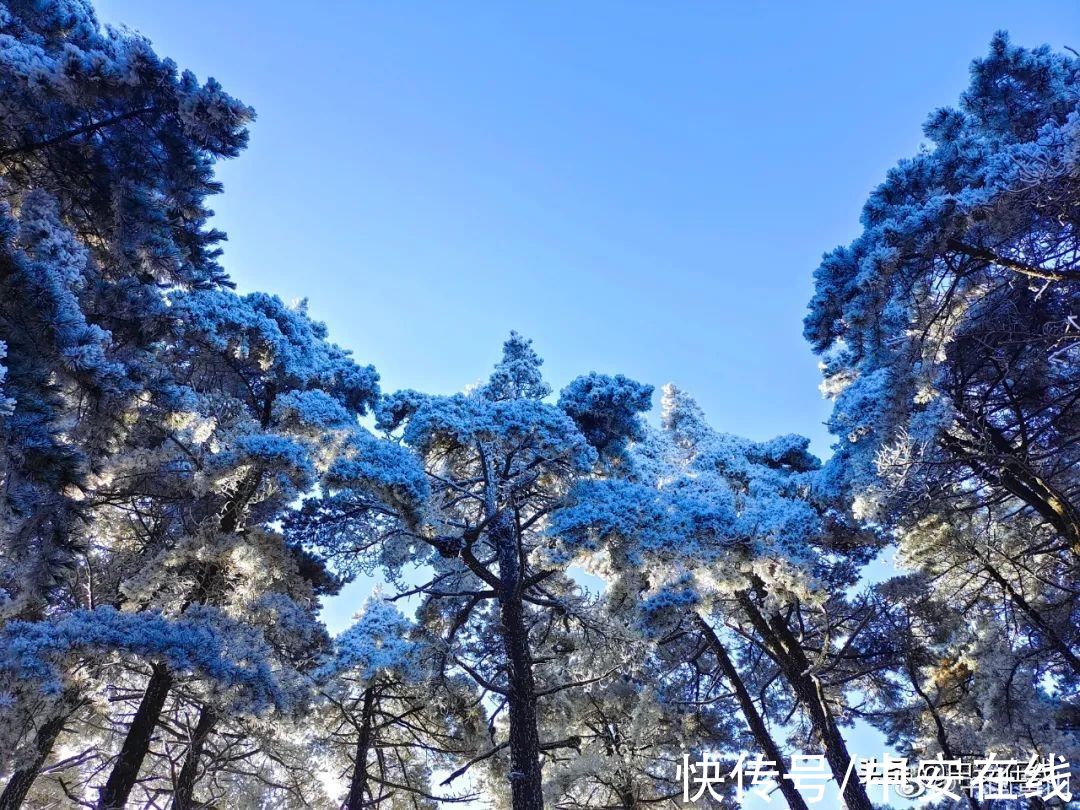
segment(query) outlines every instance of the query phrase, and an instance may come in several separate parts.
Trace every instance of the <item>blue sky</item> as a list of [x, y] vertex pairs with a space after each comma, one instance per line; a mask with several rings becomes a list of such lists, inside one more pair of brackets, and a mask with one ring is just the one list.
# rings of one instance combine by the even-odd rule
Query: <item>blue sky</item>
[[809, 434], [818, 453], [828, 450], [815, 361], [801, 337], [801, 321], [820, 254], [855, 235], [861, 202], [896, 159], [918, 148], [921, 124], [930, 109], [953, 101], [965, 85], [970, 58], [983, 53], [994, 29], [1007, 28], [1018, 43], [1080, 46], [1080, 5], [1074, 2], [736, 3], [378, 3], [98, 0], [100, 17], [144, 32], [164, 54], [203, 77], [212, 76], [259, 112], [248, 151], [220, 168], [227, 192], [214, 201], [218, 225], [230, 234], [224, 262], [242, 289], [265, 289], [288, 299], [306, 296], [335, 339], [378, 368], [389, 391], [404, 386], [449, 393], [486, 375], [511, 327], [533, 337], [556, 389], [582, 371], [618, 371], [657, 385], [672, 380], [696, 395], [718, 428], [760, 438], [787, 431]]
[[[810, 435], [819, 454], [829, 446], [815, 360], [801, 337], [801, 322], [820, 254], [857, 235], [860, 205], [890, 166], [919, 147], [922, 121], [934, 107], [953, 103], [966, 84], [969, 60], [984, 53], [993, 31], [1005, 27], [1019, 44], [1080, 47], [1080, 5], [1073, 0], [1012, 2], [796, 3], [710, 2], [378, 3], [96, 0], [101, 20], [138, 29], [182, 66], [212, 77], [259, 112], [248, 151], [219, 169], [227, 192], [214, 201], [218, 226], [230, 233], [224, 263], [240, 287], [309, 299], [312, 313], [328, 323], [333, 338], [379, 368], [385, 391], [403, 387], [450, 393], [487, 375], [510, 328], [534, 338], [555, 388], [587, 371], [621, 372], [652, 384], [673, 381], [696, 395], [717, 428], [758, 438], [791, 431]], [[351, 587], [326, 614], [334, 627], [347, 620], [369, 585]]]

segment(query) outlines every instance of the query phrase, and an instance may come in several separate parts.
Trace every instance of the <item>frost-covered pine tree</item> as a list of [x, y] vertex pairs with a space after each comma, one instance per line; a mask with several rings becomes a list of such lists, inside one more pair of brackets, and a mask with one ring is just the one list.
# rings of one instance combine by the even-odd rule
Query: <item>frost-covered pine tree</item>
[[825, 393], [836, 399], [830, 426], [837, 438], [833, 480], [848, 492], [861, 516], [904, 532], [922, 533], [921, 520], [951, 522], [950, 514], [982, 512], [977, 520], [999, 525], [1019, 517], [1028, 529], [1027, 542], [992, 543], [977, 555], [970, 540], [940, 550], [984, 584], [984, 598], [1004, 601], [1042, 648], [1047, 667], [1077, 671], [1076, 559], [1080, 548], [1080, 452], [1075, 438], [1080, 427], [1080, 330], [1076, 322], [1080, 288], [1080, 264], [1076, 246], [1080, 128], [1080, 59], [1045, 48], [1020, 49], [999, 33], [986, 56], [972, 64], [971, 83], [956, 107], [935, 111], [923, 127], [929, 143], [919, 154], [898, 164], [865, 204], [860, 237], [826, 255], [815, 275], [816, 291], [806, 322], [806, 335], [822, 357]]
[[[272, 652], [257, 631], [228, 617], [223, 611], [201, 606], [174, 620], [149, 612], [127, 613], [108, 606], [90, 610], [76, 610], [59, 618], [36, 621], [12, 620], [1, 628], [4, 653], [0, 660], [0, 692], [3, 696], [3, 716], [0, 729], [4, 745], [0, 766], [14, 769], [2, 797], [3, 807], [18, 807], [30, 792], [34, 805], [88, 801], [79, 773], [83, 769], [99, 770], [107, 762], [97, 744], [102, 738], [96, 732], [96, 722], [109, 720], [107, 697], [94, 689], [101, 680], [119, 686], [126, 682], [126, 668], [149, 662], [152, 670], [184, 675], [189, 682], [200, 682], [216, 701], [232, 710], [259, 713], [287, 706], [291, 696], [275, 670]], [[38, 774], [56, 741], [68, 727], [79, 730], [64, 761], [71, 785], [62, 778], [38, 780]]]
[[[72, 582], [70, 605], [90, 610], [84, 621], [112, 616], [92, 609], [107, 604], [128, 614], [195, 626], [207, 621], [205, 633], [237, 633], [237, 645], [260, 643], [266, 672], [273, 672], [274, 708], [283, 713], [306, 699], [290, 670], [313, 665], [327, 638], [316, 618], [319, 596], [335, 584], [314, 558], [286, 542], [272, 527], [296, 498], [313, 487], [358, 430], [357, 418], [377, 395], [376, 375], [326, 340], [325, 327], [310, 320], [304, 310], [260, 294], [241, 297], [225, 291], [197, 290], [170, 293], [163, 336], [153, 355], [156, 373], [134, 405], [123, 412], [123, 443], [84, 480], [80, 502], [86, 516], [85, 580]], [[68, 659], [78, 678], [61, 679], [65, 700], [56, 704], [56, 717], [69, 718], [72, 705], [93, 709], [96, 694], [113, 706], [107, 716], [84, 714], [90, 749], [117, 752], [84, 768], [77, 756], [64, 784], [90, 794], [100, 788], [100, 807], [123, 806], [142, 779], [155, 792], [167, 778], [175, 807], [189, 807], [217, 735], [237, 739], [236, 720], [265, 713], [268, 702], [237, 704], [229, 696], [228, 674], [181, 664], [140, 639], [115, 636], [115, 651], [93, 646], [90, 653], [121, 654], [122, 666], [105, 667], [101, 658]], [[36, 754], [23, 760], [15, 784], [24, 796], [59, 733], [45, 711], [23, 715], [31, 727], [46, 720], [39, 733], [18, 741]], [[132, 689], [142, 694], [133, 715], [122, 714]], [[245, 758], [273, 762], [272, 752], [253, 749]], [[161, 743], [147, 762], [154, 739]], [[124, 625], [139, 634], [143, 625]]]
[[[694, 633], [734, 693], [749, 731], [763, 755], [779, 765], [777, 784], [792, 808], [806, 805], [784, 774], [782, 750], [767, 722], [782, 717], [770, 700], [795, 708], [819, 743], [838, 784], [844, 783], [851, 761], [841, 730], [851, 680], [842, 666], [845, 652], [859, 632], [854, 610], [843, 594], [854, 584], [872, 543], [849, 527], [819, 491], [818, 461], [807, 452], [807, 439], [789, 435], [762, 444], [713, 431], [692, 399], [671, 386], [665, 389], [662, 429], [645, 434], [609, 473], [577, 484], [571, 505], [557, 513], [550, 528], [567, 554], [589, 562], [614, 585], [612, 597], [634, 607], [642, 631], [660, 645], [668, 638]], [[779, 695], [759, 703], [739, 666], [740, 658], [756, 662], [752, 674], [766, 676], [760, 684], [784, 684]], [[843, 796], [849, 807], [871, 807], [861, 784], [849, 779]], [[757, 651], [743, 651], [747, 639]]]
[[[105, 637], [120, 626], [98, 610], [90, 580], [100, 574], [95, 549], [101, 538], [90, 529], [96, 517], [88, 482], [115, 453], [128, 446], [128, 419], [160, 375], [155, 353], [166, 330], [169, 291], [212, 289], [227, 282], [216, 260], [220, 233], [207, 226], [206, 196], [220, 190], [212, 175], [214, 160], [235, 155], [246, 141], [251, 111], [225, 94], [213, 80], [200, 85], [190, 73], [180, 74], [172, 62], [158, 58], [145, 40], [125, 32], [102, 30], [86, 2], [0, 3], [0, 109], [0, 340], [5, 348], [0, 433], [0, 621], [19, 619], [16, 628], [46, 629], [41, 620], [78, 628], [100, 619]], [[6, 783], [0, 805], [18, 807], [71, 711], [86, 704], [83, 696], [64, 687], [55, 702], [46, 694], [32, 720], [28, 759], [18, 750], [20, 767]], [[144, 639], [131, 638], [129, 649], [150, 650]], [[122, 624], [138, 637], [136, 625]]]
[[1022, 756], [1077, 744], [1061, 731], [1075, 726], [1075, 695], [1080, 679], [1080, 602], [1076, 588], [1080, 530], [1080, 416], [1077, 305], [1080, 300], [1080, 265], [1076, 247], [1080, 129], [1080, 61], [1073, 55], [1015, 47], [1004, 33], [994, 36], [989, 54], [972, 65], [971, 82], [956, 107], [934, 111], [923, 127], [929, 143], [919, 154], [898, 164], [865, 204], [860, 237], [826, 255], [815, 276], [816, 288], [805, 332], [822, 358], [825, 392], [835, 400], [830, 426], [838, 440], [825, 477], [851, 501], [856, 516], [889, 532], [896, 542], [898, 563], [909, 575], [884, 587], [875, 619], [884, 651], [899, 628], [912, 628], [911, 648], [892, 649], [895, 691], [879, 683], [887, 731], [911, 749], [968, 752], [996, 747]]
[[[215, 605], [248, 622], [264, 608], [303, 616], [317, 610], [318, 585], [302, 567], [306, 561], [270, 527], [297, 497], [315, 487], [330, 468], [337, 452], [358, 428], [357, 417], [375, 400], [377, 378], [372, 368], [357, 366], [346, 353], [326, 341], [325, 327], [310, 320], [302, 307], [287, 307], [273, 297], [257, 294], [241, 297], [221, 290], [178, 293], [170, 298], [170, 342], [160, 350], [159, 361], [167, 372], [131, 427], [135, 450], [117, 456], [94, 490], [95, 496], [121, 512], [110, 520], [114, 571], [127, 572], [116, 583], [121, 606], [182, 616], [194, 606]], [[133, 787], [175, 680], [166, 667], [155, 666], [102, 791], [101, 806], [122, 805]], [[202, 747], [222, 714], [212, 703], [202, 704], [187, 755], [175, 783], [174, 806], [185, 807], [189, 804]], [[310, 643], [318, 644], [319, 631], [309, 629]], [[130, 518], [134, 504], [140, 504], [137, 521]], [[281, 622], [280, 617], [266, 622], [270, 629]]]
[[[1050, 753], [1074, 762], [1078, 749], [1069, 709], [1062, 710], [1069, 698], [1046, 688], [1048, 677], [1040, 671], [1039, 659], [1027, 645], [1018, 644], [1002, 616], [962, 590], [955, 592], [964, 610], [957, 610], [957, 603], [943, 601], [961, 577], [950, 580], [949, 589], [938, 587], [926, 573], [898, 576], [875, 587], [874, 616], [867, 634], [875, 637], [871, 643], [884, 652], [882, 669], [872, 674], [866, 692], [869, 705], [868, 717], [886, 733], [889, 744], [913, 759], [982, 759], [988, 750], [1003, 758], [1041, 761]], [[965, 799], [972, 810], [989, 804], [970, 796]], [[1044, 806], [1040, 800], [1031, 800], [1029, 807]]]
[[[683, 786], [680, 777], [684, 753], [696, 761], [706, 751], [715, 756], [727, 756], [737, 749], [738, 731], [732, 720], [735, 709], [725, 682], [717, 677], [695, 634], [676, 634], [655, 645], [626, 621], [634, 612], [615, 600], [607, 604], [609, 643], [588, 648], [598, 671], [617, 669], [616, 676], [564, 694], [553, 710], [568, 735], [574, 739], [574, 747], [553, 752], [545, 768], [545, 790], [552, 806], [573, 810], [598, 807], [613, 807], [642, 810], [682, 798]], [[701, 807], [716, 807], [706, 795], [698, 802]], [[715, 786], [730, 800], [730, 787]]]
[[469, 802], [474, 796], [433, 784], [436, 767], [446, 771], [463, 759], [468, 760], [486, 745], [486, 728], [475, 688], [466, 676], [455, 679], [436, 678], [433, 667], [439, 659], [436, 647], [419, 628], [378, 595], [370, 598], [351, 627], [335, 639], [333, 655], [313, 674], [319, 695], [315, 717], [315, 748], [322, 760], [320, 765], [340, 781], [344, 798], [338, 805], [348, 810], [377, 806], [415, 810]]
[[72, 526], [86, 518], [78, 496], [83, 477], [111, 452], [124, 428], [119, 418], [153, 373], [146, 353], [158, 335], [166, 288], [209, 288], [225, 283], [215, 246], [223, 235], [208, 226], [205, 198], [220, 188], [211, 176], [214, 160], [235, 155], [245, 144], [252, 111], [225, 94], [214, 80], [199, 85], [194, 76], [155, 55], [148, 42], [129, 33], [100, 28], [89, 5], [76, 0], [0, 3], [0, 255], [0, 340], [6, 345], [4, 409], [0, 413], [0, 470], [4, 494], [0, 507], [0, 616], [40, 617], [49, 591], [67, 577], [77, 542], [69, 536]]
[[489, 381], [464, 394], [438, 397], [405, 390], [385, 397], [376, 405], [377, 425], [389, 439], [372, 438], [338, 463], [327, 498], [308, 503], [296, 536], [319, 544], [342, 562], [383, 566], [393, 576], [407, 565], [422, 582], [407, 588], [422, 600], [417, 616], [425, 631], [444, 645], [438, 669], [443, 678], [464, 672], [486, 693], [493, 748], [478, 760], [498, 767], [510, 756], [494, 795], [510, 792], [515, 810], [543, 807], [542, 758], [575, 742], [545, 720], [548, 704], [567, 691], [613, 674], [593, 671], [575, 648], [605, 642], [603, 627], [593, 601], [571, 580], [544, 527], [573, 481], [592, 473], [606, 443], [618, 441], [619, 420], [629, 393], [633, 410], [647, 407], [649, 389], [625, 384], [614, 399], [598, 389], [594, 398], [565, 409], [544, 401], [550, 392], [540, 373], [541, 361], [525, 338], [512, 334]]

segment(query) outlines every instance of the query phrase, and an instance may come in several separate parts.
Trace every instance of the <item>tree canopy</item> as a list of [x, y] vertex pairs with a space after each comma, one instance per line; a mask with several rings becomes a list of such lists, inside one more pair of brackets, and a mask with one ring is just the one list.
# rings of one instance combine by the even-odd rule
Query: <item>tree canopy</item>
[[[823, 462], [797, 434], [755, 441], [715, 427], [689, 393], [668, 384], [653, 419], [654, 386], [616, 374], [583, 373], [555, 392], [530, 339], [511, 331], [487, 379], [458, 393], [382, 392], [377, 372], [334, 343], [306, 307], [263, 292], [237, 293], [224, 269], [207, 199], [220, 191], [214, 164], [241, 153], [254, 112], [210, 80], [201, 83], [132, 33], [101, 26], [84, 0], [0, 3], [0, 807], [159, 808], [642, 808], [683, 806], [689, 763], [712, 756], [726, 771], [764, 761], [757, 786], [798, 810], [820, 800], [794, 777], [794, 758], [812, 756], [847, 808], [874, 808], [850, 733], [871, 725], [900, 757], [970, 762], [992, 753], [1030, 766], [1079, 759], [1080, 339], [1080, 58], [995, 37], [956, 107], [933, 112], [920, 153], [897, 164], [865, 204], [859, 237], [823, 256], [804, 332], [820, 358], [836, 444]], [[325, 602], [356, 576], [376, 574], [387, 584], [359, 605], [351, 627], [332, 637], [320, 615]], [[1016, 795], [1030, 807], [1066, 807], [1067, 785]], [[702, 807], [734, 802], [743, 784], [728, 780], [701, 795]], [[968, 791], [957, 801], [975, 810], [1006, 806]]]

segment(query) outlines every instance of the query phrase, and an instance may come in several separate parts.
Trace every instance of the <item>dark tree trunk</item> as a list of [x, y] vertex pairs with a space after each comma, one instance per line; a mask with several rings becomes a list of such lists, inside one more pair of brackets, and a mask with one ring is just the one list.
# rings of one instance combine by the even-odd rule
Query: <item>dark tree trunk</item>
[[533, 667], [522, 595], [522, 570], [520, 552], [515, 527], [510, 516], [505, 513], [496, 518], [490, 531], [498, 553], [500, 588], [499, 596], [503, 638], [508, 668], [509, 742], [511, 761], [512, 810], [543, 810], [543, 803], [539, 740]]
[[371, 735], [374, 712], [374, 686], [368, 686], [363, 695], [363, 701], [361, 721], [349, 794], [342, 810], [361, 810], [364, 806], [364, 795], [367, 791], [368, 776], [367, 763], [371, 745]]
[[0, 796], [0, 810], [18, 810], [45, 762], [51, 753], [54, 744], [71, 712], [67, 711], [55, 715], [45, 722], [38, 731], [35, 742], [35, 752], [31, 761], [23, 767], [14, 772]]
[[[160, 663], [152, 665], [152, 673], [121, 750], [97, 803], [97, 810], [119, 810], [123, 808], [135, 783], [174, 679], [166, 664]], [[262, 471], [252, 470], [247, 473], [224, 506], [219, 522], [219, 530], [223, 533], [231, 533], [240, 529], [245, 510], [257, 491], [262, 479]], [[199, 758], [203, 745], [217, 718], [201, 713], [199, 725], [205, 720], [210, 724], [201, 740], [194, 738], [177, 783], [175, 801], [191, 802]], [[191, 605], [205, 602], [217, 572], [217, 565], [204, 566], [197, 578], [198, 585], [182, 606], [181, 613]], [[271, 417], [274, 392], [272, 385], [262, 406], [261, 425], [266, 428]]]
[[173, 684], [173, 677], [165, 663], [154, 663], [152, 667], [152, 673], [139, 706], [129, 727], [127, 735], [107, 781], [100, 794], [96, 810], [122, 810], [136, 782], [162, 710]]
[[848, 810], [874, 810], [864, 786], [858, 778], [844, 739], [818, 683], [810, 674], [811, 665], [802, 648], [792, 634], [785, 619], [778, 614], [774, 614], [767, 620], [760, 612], [749, 595], [743, 591], [738, 597], [751, 622], [774, 657], [799, 702], [807, 711], [822, 746], [825, 758], [838, 786], [843, 785], [843, 798]]
[[630, 789], [618, 789], [617, 793], [620, 804], [618, 810], [638, 810], [638, 802], [636, 797]]
[[192, 734], [191, 741], [185, 756], [185, 760], [175, 784], [173, 803], [173, 810], [190, 810], [193, 806], [193, 800], [194, 788], [197, 780], [199, 763], [205, 744], [218, 720], [217, 712], [211, 707], [205, 705], [201, 710], [197, 724]]
[[766, 759], [771, 760], [775, 763], [778, 786], [791, 810], [810, 810], [792, 781], [786, 777], [787, 773], [781, 750], [772, 737], [766, 725], [722, 641], [710, 625], [699, 614], [694, 614], [694, 620], [704, 636], [719, 665], [722, 672], [734, 691], [744, 718], [749, 728]]

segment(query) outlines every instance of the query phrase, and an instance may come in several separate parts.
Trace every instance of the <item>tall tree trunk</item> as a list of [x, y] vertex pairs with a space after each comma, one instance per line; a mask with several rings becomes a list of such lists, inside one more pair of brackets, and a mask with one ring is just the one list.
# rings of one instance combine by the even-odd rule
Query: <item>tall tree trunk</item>
[[788, 779], [781, 750], [774, 740], [756, 706], [739, 673], [727, 652], [725, 645], [708, 622], [701, 616], [695, 612], [693, 619], [705, 638], [725, 677], [734, 691], [745, 720], [765, 758], [774, 762], [777, 774], [776, 779], [779, 788], [791, 810], [809, 810], [808, 806], [792, 781]]
[[361, 810], [364, 806], [364, 795], [367, 791], [368, 776], [367, 767], [367, 762], [371, 746], [371, 735], [374, 712], [374, 686], [369, 685], [363, 694], [363, 700], [362, 713], [353, 771], [349, 793], [342, 810]]
[[183, 765], [176, 781], [173, 800], [173, 810], [189, 810], [193, 805], [194, 788], [197, 780], [199, 762], [205, 744], [218, 720], [218, 715], [212, 707], [204, 706], [201, 711], [188, 748]]
[[162, 710], [173, 684], [173, 677], [165, 663], [154, 663], [152, 667], [152, 673], [139, 706], [129, 727], [127, 735], [106, 784], [101, 790], [96, 810], [122, 810], [136, 782]]
[[[158, 663], [152, 665], [152, 673], [121, 750], [97, 803], [97, 810], [118, 810], [124, 806], [137, 778], [174, 679], [166, 664]], [[243, 478], [224, 506], [219, 521], [219, 530], [225, 534], [237, 531], [241, 526], [244, 511], [260, 485], [263, 474], [261, 470], [251, 470]], [[202, 741], [193, 743], [181, 772], [177, 787], [177, 799], [181, 797], [181, 790], [186, 792], [186, 801], [190, 802], [200, 754], [205, 737]], [[212, 581], [217, 572], [217, 565], [203, 566], [197, 578], [198, 585], [185, 601], [180, 612], [184, 612], [190, 605], [205, 602]], [[261, 424], [266, 428], [271, 417], [274, 389], [272, 385], [263, 406]], [[211, 724], [206, 732], [207, 736], [217, 718], [208, 719]]]
[[35, 740], [35, 750], [31, 761], [13, 773], [0, 796], [0, 810], [18, 810], [49, 756], [55, 743], [67, 720], [73, 712], [74, 707], [54, 715], [45, 722], [38, 731]]
[[843, 798], [848, 810], [873, 810], [873, 805], [856, 773], [845, 741], [818, 683], [810, 674], [811, 666], [802, 648], [792, 634], [785, 619], [777, 613], [765, 619], [748, 593], [744, 591], [739, 593], [739, 601], [748, 617], [777, 662], [800, 704], [806, 709], [823, 748], [823, 753], [838, 786], [843, 786]]
[[490, 532], [498, 553], [500, 587], [499, 596], [503, 638], [508, 667], [508, 702], [509, 706], [512, 802], [513, 810], [543, 810], [540, 752], [533, 667], [522, 596], [522, 576], [520, 552], [516, 530], [510, 515], [505, 512], [494, 519]]

